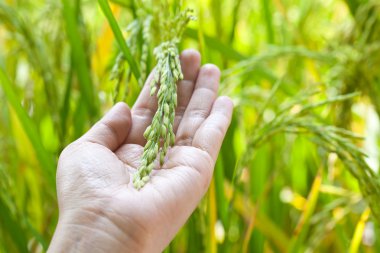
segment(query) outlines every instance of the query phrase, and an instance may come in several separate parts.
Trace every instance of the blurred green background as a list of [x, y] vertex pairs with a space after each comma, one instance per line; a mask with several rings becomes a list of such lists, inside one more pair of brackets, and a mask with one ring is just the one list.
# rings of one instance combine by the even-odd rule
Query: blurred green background
[[[215, 63], [223, 71], [220, 94], [232, 96], [235, 104], [233, 120], [220, 154], [210, 189], [195, 212], [165, 252], [380, 252], [380, 181], [379, 176], [380, 116], [380, 2], [368, 0], [199, 0], [184, 2], [184, 6], [193, 9], [198, 20], [190, 21], [179, 49], [196, 48], [202, 53], [202, 63]], [[125, 62], [118, 66], [119, 76], [109, 80], [120, 50], [114, 34], [97, 1], [64, 0], [60, 1], [0, 0], [0, 252], [42, 252], [46, 250], [54, 231], [58, 215], [55, 185], [55, 174], [57, 158], [64, 147], [84, 133], [114, 102], [123, 100], [132, 105], [141, 88]], [[145, 59], [141, 55], [143, 45], [142, 26], [137, 26], [137, 30], [126, 29], [133, 20], [137, 21], [141, 1], [113, 0], [109, 4], [138, 65], [152, 69], [155, 63], [152, 51], [155, 45], [149, 45], [149, 56]], [[174, 6], [178, 2], [168, 1]]]

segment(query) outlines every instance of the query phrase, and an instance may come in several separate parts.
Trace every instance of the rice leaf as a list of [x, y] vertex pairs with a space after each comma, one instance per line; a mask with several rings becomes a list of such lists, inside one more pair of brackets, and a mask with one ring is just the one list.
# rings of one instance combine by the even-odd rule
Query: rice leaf
[[127, 45], [121, 31], [113, 14], [107, 0], [98, 0], [98, 2], [101, 8], [111, 27], [117, 42], [124, 56], [128, 62], [131, 69], [137, 81], [140, 77], [140, 71], [136, 62], [132, 56], [131, 51]]

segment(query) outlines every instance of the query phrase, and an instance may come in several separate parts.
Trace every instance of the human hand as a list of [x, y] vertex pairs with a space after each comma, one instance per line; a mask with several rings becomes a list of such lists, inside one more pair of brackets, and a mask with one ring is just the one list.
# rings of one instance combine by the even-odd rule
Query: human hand
[[91, 252], [161, 252], [170, 242], [192, 213], [207, 190], [213, 173], [213, 169], [224, 137], [230, 122], [233, 105], [228, 97], [217, 97], [220, 73], [216, 66], [208, 64], [200, 68], [200, 54], [193, 50], [185, 50], [180, 56], [184, 79], [178, 83], [178, 100], [174, 128], [176, 135], [175, 145], [170, 149], [162, 167], [157, 166], [152, 173], [150, 180], [142, 189], [136, 190], [133, 186], [131, 178], [138, 167], [145, 142], [143, 132], [150, 123], [157, 107], [157, 101], [149, 95], [149, 85], [152, 75], [148, 80], [131, 111], [125, 103], [118, 103], [96, 124], [82, 137], [68, 146], [62, 153], [59, 160], [57, 174], [57, 188], [60, 215], [56, 231], [49, 249], [50, 252], [66, 252], [70, 251]]

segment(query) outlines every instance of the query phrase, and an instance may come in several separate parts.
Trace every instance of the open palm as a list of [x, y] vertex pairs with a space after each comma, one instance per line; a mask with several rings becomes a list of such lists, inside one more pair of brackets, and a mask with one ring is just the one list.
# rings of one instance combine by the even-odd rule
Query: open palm
[[[220, 73], [216, 67], [208, 64], [200, 68], [200, 56], [195, 50], [185, 50], [180, 57], [184, 78], [178, 85], [178, 102], [174, 127], [176, 135], [175, 145], [169, 151], [162, 167], [157, 164], [148, 183], [138, 191], [133, 186], [131, 176], [138, 167], [145, 142], [143, 132], [150, 123], [157, 107], [157, 102], [154, 97], [149, 97], [149, 78], [131, 111], [125, 103], [116, 104], [111, 111], [83, 136], [65, 149], [60, 158], [57, 175], [57, 183], [60, 212], [60, 225], [68, 236], [75, 237], [69, 232], [71, 228], [80, 226], [81, 230], [93, 233], [90, 242], [82, 240], [81, 249], [86, 243], [91, 245], [100, 252], [113, 252], [129, 250], [136, 252], [160, 252], [172, 239], [193, 211], [208, 188], [217, 156], [225, 134], [229, 125], [233, 106], [228, 97], [217, 97]], [[113, 239], [107, 241], [103, 238]]]

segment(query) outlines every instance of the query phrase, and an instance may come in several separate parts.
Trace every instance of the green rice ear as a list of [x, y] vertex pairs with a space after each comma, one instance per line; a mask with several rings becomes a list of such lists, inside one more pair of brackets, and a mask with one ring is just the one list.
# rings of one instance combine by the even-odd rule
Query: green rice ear
[[[164, 26], [172, 25], [171, 32], [161, 37], [169, 39], [160, 43], [154, 50], [154, 54], [157, 62], [154, 78], [150, 84], [150, 95], [152, 96], [156, 94], [158, 102], [158, 107], [151, 124], [144, 132], [144, 136], [147, 140], [142, 157], [141, 164], [133, 178], [133, 183], [136, 189], [142, 188], [149, 180], [149, 175], [153, 169], [155, 160], [159, 155], [161, 167], [163, 165], [169, 146], [174, 144], [175, 136], [173, 129], [175, 115], [175, 111], [177, 104], [177, 82], [183, 78], [183, 74], [181, 68], [177, 46], [184, 29], [187, 24], [192, 18], [189, 9], [179, 13], [170, 20], [164, 23]], [[154, 21], [155, 14], [150, 18], [149, 24]], [[161, 31], [168, 31], [165, 26]], [[147, 32], [148, 29], [144, 29], [144, 33]], [[150, 37], [144, 34], [145, 37]]]

